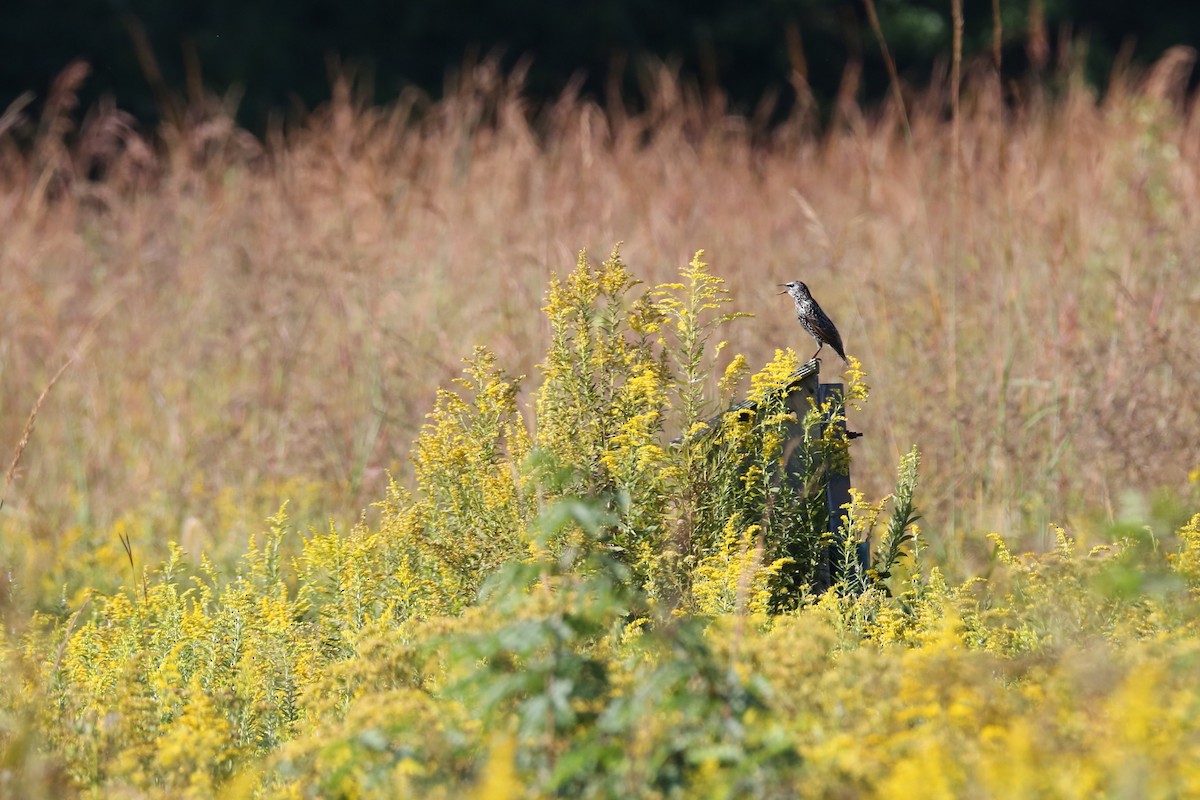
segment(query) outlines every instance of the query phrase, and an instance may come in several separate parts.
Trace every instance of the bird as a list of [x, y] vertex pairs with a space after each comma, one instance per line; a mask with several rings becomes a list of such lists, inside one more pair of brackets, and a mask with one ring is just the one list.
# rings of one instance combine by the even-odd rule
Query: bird
[[810, 335], [817, 341], [819, 347], [810, 359], [815, 359], [826, 344], [830, 345], [841, 358], [848, 364], [841, 337], [835, 325], [824, 312], [812, 296], [806, 284], [800, 281], [792, 281], [785, 284], [778, 284], [785, 289], [778, 294], [788, 294], [794, 299], [797, 318]]

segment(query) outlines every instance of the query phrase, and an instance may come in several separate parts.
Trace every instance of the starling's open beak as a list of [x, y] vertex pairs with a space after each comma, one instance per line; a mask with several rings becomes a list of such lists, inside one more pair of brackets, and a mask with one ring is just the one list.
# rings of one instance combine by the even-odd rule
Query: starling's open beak
[[779, 292], [780, 295], [785, 294], [788, 292], [787, 284], [778, 284], [778, 286], [780, 286], [784, 287], [784, 291]]

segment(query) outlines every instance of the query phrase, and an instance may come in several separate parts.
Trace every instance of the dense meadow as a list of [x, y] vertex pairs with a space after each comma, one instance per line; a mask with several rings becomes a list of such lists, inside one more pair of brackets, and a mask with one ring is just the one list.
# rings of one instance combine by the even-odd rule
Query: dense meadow
[[[1117, 73], [1102, 98], [1067, 69], [1041, 86], [1007, 85], [970, 70], [958, 100], [940, 84], [869, 113], [856, 106], [853, 71], [829, 121], [802, 105], [779, 125], [727, 114], [721, 97], [678, 83], [667, 70], [647, 77], [647, 107], [599, 106], [570, 93], [535, 114], [522, 99], [521, 80], [488, 64], [463, 72], [436, 103], [413, 93], [385, 109], [358, 102], [352, 80], [336, 81], [330, 103], [257, 138], [234, 124], [229, 101], [208, 96], [169, 106], [152, 136], [114, 106], [74, 107], [85, 67], [66, 69], [35, 116], [22, 98], [0, 114], [0, 588], [6, 682], [0, 689], [0, 797], [178, 797], [1190, 797], [1200, 795], [1200, 106], [1185, 92], [1193, 54], [1174, 50], [1144, 74]], [[846, 384], [845, 404], [811, 409], [865, 434], [850, 443], [831, 426], [805, 442], [805, 481], [781, 480], [789, 416], [780, 394], [813, 347], [777, 284], [802, 278], [840, 327], [851, 364], [824, 353], [822, 379]], [[818, 517], [823, 465], [848, 458], [855, 489], [840, 532], [829, 536]], [[812, 591], [822, 558], [837, 563], [832, 591]], [[748, 396], [757, 410], [714, 423], [717, 412]], [[853, 552], [866, 539], [875, 555], [864, 573]]]

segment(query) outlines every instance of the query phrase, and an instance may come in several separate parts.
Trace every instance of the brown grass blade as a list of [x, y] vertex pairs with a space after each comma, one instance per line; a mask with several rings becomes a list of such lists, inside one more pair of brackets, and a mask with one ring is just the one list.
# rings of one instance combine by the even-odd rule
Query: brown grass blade
[[35, 424], [37, 416], [50, 391], [76, 358], [72, 355], [58, 370], [40, 394], [35, 403], [24, 428], [21, 439], [16, 448], [11, 462], [5, 476], [4, 488], [0, 496], [0, 509], [2, 509], [6, 500], [9, 489], [14, 479], [15, 473], [24, 452], [29, 443]]

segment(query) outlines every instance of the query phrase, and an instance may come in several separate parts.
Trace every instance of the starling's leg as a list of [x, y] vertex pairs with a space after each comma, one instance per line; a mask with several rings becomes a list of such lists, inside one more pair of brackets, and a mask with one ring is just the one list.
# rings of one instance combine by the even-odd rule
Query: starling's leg
[[824, 342], [819, 342], [820, 346], [818, 348], [810, 358], [810, 361], [815, 359], [824, 347]]

